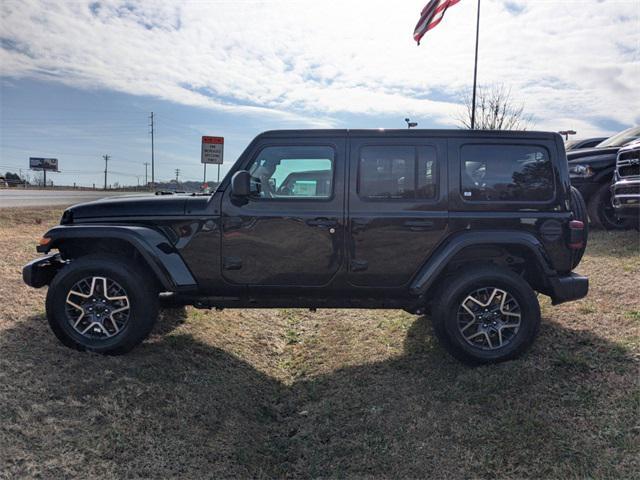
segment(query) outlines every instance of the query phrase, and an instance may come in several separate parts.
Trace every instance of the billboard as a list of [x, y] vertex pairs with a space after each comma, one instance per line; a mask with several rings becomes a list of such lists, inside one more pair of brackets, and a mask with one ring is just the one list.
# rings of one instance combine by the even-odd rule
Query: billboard
[[201, 159], [201, 163], [206, 164], [217, 164], [219, 165], [223, 163], [223, 158], [224, 138], [222, 137], [202, 136]]
[[58, 171], [58, 159], [52, 158], [29, 157], [29, 168], [33, 170], [48, 171]]

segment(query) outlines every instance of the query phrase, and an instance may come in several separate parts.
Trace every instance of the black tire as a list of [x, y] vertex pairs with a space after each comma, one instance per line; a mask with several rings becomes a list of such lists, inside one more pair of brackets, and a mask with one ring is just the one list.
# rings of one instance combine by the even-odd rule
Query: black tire
[[[141, 268], [116, 256], [106, 255], [90, 255], [72, 261], [56, 274], [47, 292], [46, 305], [47, 318], [52, 331], [63, 344], [80, 351], [89, 351], [106, 354], [122, 354], [131, 350], [146, 338], [154, 326], [158, 313], [158, 294], [152, 280], [145, 277]], [[127, 297], [126, 321], [118, 332], [107, 338], [90, 338], [91, 332], [87, 335], [83, 335], [73, 327], [68, 311], [67, 294], [84, 279], [94, 277], [106, 278], [121, 287]], [[86, 311], [82, 309], [82, 316]]]
[[611, 193], [609, 184], [604, 184], [593, 194], [588, 203], [588, 212], [592, 227], [608, 230], [623, 230], [630, 227], [630, 220], [616, 217], [615, 210], [611, 202]]
[[[514, 359], [522, 354], [530, 347], [538, 333], [540, 322], [540, 307], [534, 291], [525, 280], [508, 269], [492, 266], [481, 266], [465, 270], [447, 279], [438, 293], [437, 300], [433, 307], [433, 315], [434, 331], [443, 346], [452, 356], [465, 363], [472, 365], [495, 363]], [[519, 328], [513, 333], [508, 343], [501, 347], [487, 350], [471, 345], [464, 337], [459, 328], [459, 310], [463, 301], [471, 294], [485, 288], [500, 289], [516, 300], [520, 312]], [[476, 331], [480, 330], [481, 325], [479, 323]]]
[[576, 268], [580, 262], [585, 252], [588, 239], [589, 227], [589, 221], [586, 203], [580, 192], [573, 186], [571, 188], [571, 207], [574, 215], [574, 219], [582, 221], [584, 225], [584, 247], [579, 250], [576, 250], [573, 256], [572, 263], [572, 269]]

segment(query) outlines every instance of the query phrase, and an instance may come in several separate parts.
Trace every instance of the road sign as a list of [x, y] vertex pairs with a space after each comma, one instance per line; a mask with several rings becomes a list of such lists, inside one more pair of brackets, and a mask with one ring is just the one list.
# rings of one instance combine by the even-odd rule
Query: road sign
[[58, 171], [58, 159], [52, 158], [29, 157], [29, 168], [33, 170], [46, 171]]
[[222, 137], [202, 136], [201, 163], [206, 164], [217, 164], [219, 165], [223, 163], [223, 156], [224, 138]]

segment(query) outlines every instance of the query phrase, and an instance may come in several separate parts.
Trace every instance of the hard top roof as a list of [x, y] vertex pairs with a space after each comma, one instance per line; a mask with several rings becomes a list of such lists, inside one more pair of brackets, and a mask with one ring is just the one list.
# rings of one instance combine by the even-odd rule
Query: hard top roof
[[482, 130], [452, 129], [293, 129], [291, 130], [272, 130], [261, 133], [258, 137], [269, 137], [273, 138], [292, 137], [320, 137], [327, 136], [372, 137], [450, 137], [467, 138], [471, 137], [480, 138], [494, 138], [498, 137], [507, 138], [522, 138], [541, 139], [558, 138], [559, 134], [555, 132], [533, 131]]

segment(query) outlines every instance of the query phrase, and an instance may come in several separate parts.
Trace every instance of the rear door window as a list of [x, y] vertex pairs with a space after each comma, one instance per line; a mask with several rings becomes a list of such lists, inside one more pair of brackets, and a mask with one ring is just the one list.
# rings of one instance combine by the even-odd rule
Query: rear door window
[[554, 175], [548, 151], [544, 148], [539, 146], [517, 145], [464, 145], [461, 149], [461, 193], [464, 200], [469, 201], [495, 201], [512, 202], [535, 201], [547, 201], [552, 199], [554, 194]]
[[426, 146], [366, 146], [360, 149], [358, 188], [358, 193], [361, 198], [368, 200], [420, 199], [431, 199], [436, 197], [436, 152], [434, 147]]

